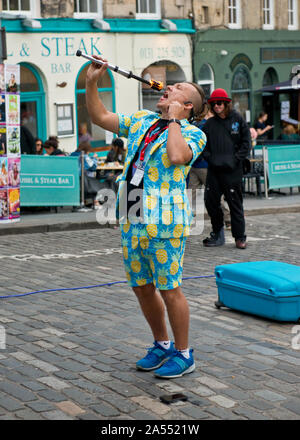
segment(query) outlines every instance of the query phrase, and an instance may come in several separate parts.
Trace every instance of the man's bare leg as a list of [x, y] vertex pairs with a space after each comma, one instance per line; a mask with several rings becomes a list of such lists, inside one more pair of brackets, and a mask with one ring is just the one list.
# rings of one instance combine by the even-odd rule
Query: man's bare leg
[[159, 341], [165, 341], [169, 340], [165, 318], [165, 305], [163, 300], [161, 296], [152, 283], [144, 286], [138, 287], [133, 287], [133, 291], [134, 291], [138, 299], [140, 306], [147, 321], [151, 329], [153, 334], [154, 340]]

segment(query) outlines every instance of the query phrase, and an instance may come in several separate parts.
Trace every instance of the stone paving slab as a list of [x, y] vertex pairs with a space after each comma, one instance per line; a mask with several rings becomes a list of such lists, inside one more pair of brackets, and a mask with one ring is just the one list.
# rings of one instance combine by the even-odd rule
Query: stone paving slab
[[[117, 284], [109, 287], [42, 293], [17, 298], [1, 299], [0, 323], [6, 334], [6, 349], [0, 348], [0, 420], [23, 420], [77, 420], [214, 420], [223, 419], [300, 420], [300, 351], [292, 348], [293, 329], [296, 323], [281, 323], [223, 308], [219, 310], [213, 305], [218, 295], [214, 278], [183, 281], [183, 289], [190, 303], [191, 319], [190, 343], [193, 348], [197, 367], [194, 373], [169, 381], [156, 379], [152, 374], [135, 370], [135, 363], [152, 343], [152, 339], [131, 289], [125, 284]], [[0, 296], [26, 293], [39, 290], [93, 285], [125, 280], [118, 229], [80, 230], [4, 236], [0, 244], [0, 255], [2, 270]], [[183, 276], [212, 275], [216, 265], [246, 261], [277, 260], [299, 265], [300, 235], [295, 225], [300, 224], [300, 213], [285, 214], [256, 216], [247, 219], [248, 248], [242, 251], [235, 248], [230, 235], [230, 231], [226, 231], [226, 246], [214, 249], [203, 248], [202, 241], [210, 229], [206, 220], [204, 233], [188, 238]], [[188, 396], [188, 401], [168, 406], [160, 402], [160, 395], [174, 392], [182, 392]]]

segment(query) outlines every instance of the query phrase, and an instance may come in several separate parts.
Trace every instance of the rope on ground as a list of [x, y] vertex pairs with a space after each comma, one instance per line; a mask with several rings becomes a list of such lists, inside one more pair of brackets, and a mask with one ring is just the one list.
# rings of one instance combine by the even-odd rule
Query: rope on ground
[[[65, 288], [49, 289], [41, 290], [20, 294], [12, 295], [0, 296], [0, 299], [18, 298], [41, 293], [46, 293], [62, 291], [68, 291], [85, 289], [89, 289], [93, 288], [100, 287], [110, 286], [118, 284], [123, 284], [127, 283], [127, 280], [123, 281], [116, 281], [108, 283], [85, 286], [77, 287]], [[195, 279], [204, 278], [209, 278], [216, 277], [213, 275], [203, 275], [201, 276], [196, 276], [184, 277], [183, 280]]]

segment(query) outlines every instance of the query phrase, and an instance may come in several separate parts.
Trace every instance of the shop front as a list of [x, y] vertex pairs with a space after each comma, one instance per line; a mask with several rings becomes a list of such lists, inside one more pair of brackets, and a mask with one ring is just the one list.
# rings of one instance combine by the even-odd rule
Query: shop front
[[282, 103], [288, 99], [284, 94], [279, 96], [268, 92], [258, 91], [264, 87], [289, 79], [292, 70], [300, 61], [300, 31], [272, 30], [265, 31], [259, 30], [231, 30], [209, 30], [205, 32], [198, 32], [195, 39], [194, 64], [194, 76], [196, 81], [204, 87], [208, 96], [214, 88], [224, 88], [232, 97], [234, 108], [238, 110], [249, 123], [253, 124], [262, 109], [268, 113], [268, 124], [275, 125], [274, 130], [269, 134], [273, 138], [277, 138], [281, 130], [281, 111]]
[[[190, 34], [194, 32], [189, 20], [178, 20], [176, 33], [160, 29], [158, 19], [156, 27], [152, 25], [152, 32], [135, 30], [136, 20], [124, 20], [123, 28], [118, 21], [118, 29], [114, 32], [114, 19], [111, 24], [111, 31], [105, 32], [92, 28], [90, 20], [62, 19], [43, 19], [41, 29], [25, 30], [18, 21], [6, 21], [8, 58], [6, 62], [10, 64], [21, 64], [21, 122], [28, 127], [34, 137], [39, 137], [44, 140], [51, 135], [57, 135], [60, 142], [60, 148], [67, 152], [72, 152], [77, 148], [79, 128], [85, 123], [92, 138], [92, 146], [97, 147], [109, 144], [112, 135], [91, 123], [86, 109], [85, 96], [85, 78], [89, 63], [85, 58], [75, 56], [78, 49], [87, 54], [103, 56], [111, 63], [146, 78], [163, 79], [165, 84], [170, 84], [183, 80], [192, 81], [191, 47]], [[98, 84], [98, 92], [106, 107], [110, 110], [129, 114], [141, 108], [155, 109], [155, 103], [161, 94], [143, 86], [137, 80], [125, 78], [109, 70]]]

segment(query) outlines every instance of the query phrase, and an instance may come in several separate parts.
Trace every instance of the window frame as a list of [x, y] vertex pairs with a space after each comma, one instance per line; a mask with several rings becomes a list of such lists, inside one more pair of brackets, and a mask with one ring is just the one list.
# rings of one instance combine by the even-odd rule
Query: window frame
[[[274, 28], [275, 23], [274, 10], [274, 0], [263, 0], [262, 16], [262, 20], [263, 24], [262, 25], [263, 30], [273, 30]], [[267, 11], [269, 11], [270, 17], [270, 23], [265, 23], [265, 19]], [[267, 1], [269, 1], [269, 6], [268, 8], [265, 6]]]
[[[37, 2], [34, 0], [29, 0], [30, 6], [29, 5], [29, 10], [21, 10], [23, 9], [16, 10], [2, 9], [2, 12], [8, 13], [14, 15], [24, 15], [30, 17], [37, 17]], [[18, 0], [20, 5], [21, 1], [21, 0]], [[10, 2], [10, 0], [6, 0], [9, 2]]]
[[209, 68], [211, 75], [211, 79], [201, 79], [198, 73], [198, 77], [197, 84], [201, 86], [201, 87], [205, 86], [209, 86], [210, 88], [210, 96], [215, 87], [215, 75], [212, 66], [208, 63], [203, 63], [199, 71], [200, 72], [203, 65], [205, 65]]
[[[298, 30], [298, 3], [296, 0], [292, 0], [288, 0], [288, 30]], [[291, 14], [293, 16], [294, 24], [290, 24], [290, 18]], [[290, 7], [291, 3], [291, 1], [293, 2], [293, 8]]]
[[[97, 2], [97, 12], [75, 12], [75, 3], [77, 3], [77, 1], [79, 5], [80, 0], [74, 0], [74, 10], [73, 17], [79, 19], [93, 18], [97, 18], [102, 19], [103, 17], [103, 1], [101, 0], [96, 0]], [[90, 5], [90, 0], [88, 0], [89, 2], [89, 7]]]
[[[138, 19], [161, 19], [161, 0], [155, 0], [156, 8], [156, 13], [139, 13], [138, 10], [138, 4], [140, 1], [141, 0], [136, 0], [136, 13], [135, 18]], [[149, 0], [146, 0], [148, 5]]]
[[[242, 27], [241, 10], [241, 5], [240, 0], [236, 0], [236, 6], [233, 5], [233, 0], [228, 0], [228, 14], [229, 12], [228, 21], [228, 27], [231, 29], [239, 29]], [[229, 17], [231, 16], [234, 9], [236, 10], [236, 23], [234, 23], [229, 21]]]

